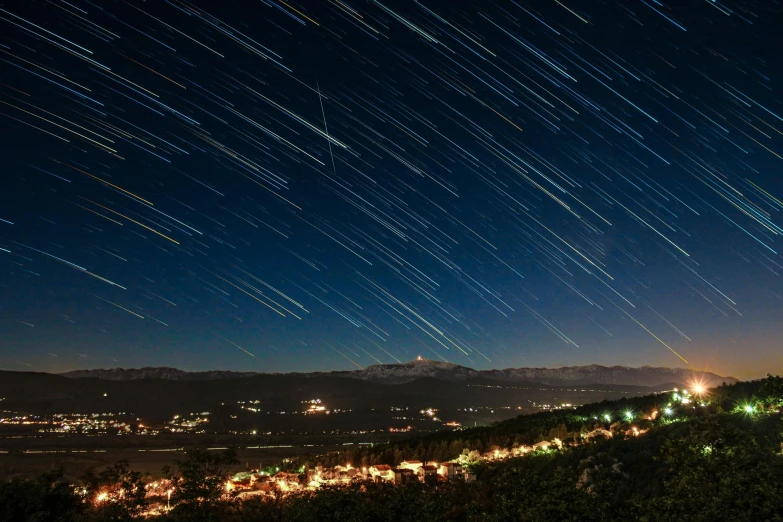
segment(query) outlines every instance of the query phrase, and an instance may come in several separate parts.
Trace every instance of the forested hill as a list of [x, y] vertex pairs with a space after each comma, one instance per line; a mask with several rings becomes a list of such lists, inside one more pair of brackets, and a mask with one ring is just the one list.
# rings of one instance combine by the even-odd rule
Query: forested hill
[[648, 438], [654, 438], [660, 433], [667, 433], [690, 428], [694, 423], [709, 419], [713, 422], [735, 422], [738, 418], [748, 422], [739, 426], [750, 429], [754, 424], [755, 414], [765, 417], [770, 412], [777, 412], [783, 405], [783, 379], [774, 376], [762, 380], [725, 385], [699, 392], [683, 390], [585, 405], [569, 410], [559, 410], [519, 416], [493, 425], [432, 434], [421, 438], [413, 438], [373, 447], [357, 447], [334, 453], [291, 462], [287, 466], [352, 464], [364, 466], [378, 464], [396, 465], [405, 460], [438, 461], [454, 460], [462, 456], [462, 463], [471, 460], [464, 457], [470, 452], [474, 461], [476, 455], [496, 450], [512, 450], [517, 447], [558, 438], [567, 448], [583, 443], [584, 435], [598, 429], [604, 429], [624, 440], [627, 433], [637, 432]]
[[[400, 459], [448, 459], [471, 451], [476, 453], [559, 437], [566, 443], [562, 450], [533, 451], [517, 458], [466, 460], [478, 476], [476, 483], [446, 483], [433, 488], [416, 484], [402, 489], [358, 484], [296, 495], [287, 499], [281, 512], [292, 517], [279, 520], [337, 520], [326, 508], [354, 520], [392, 520], [383, 514], [393, 512], [397, 520], [448, 521], [609, 521], [616, 520], [659, 521], [783, 521], [783, 378], [771, 377], [763, 380], [720, 387], [686, 395], [683, 391], [588, 405], [572, 410], [523, 416], [488, 427], [443, 434], [367, 449], [349, 451], [319, 459], [323, 464], [340, 459], [362, 465], [376, 462], [395, 463]], [[607, 428], [614, 436], [576, 444], [577, 438], [595, 427]]]

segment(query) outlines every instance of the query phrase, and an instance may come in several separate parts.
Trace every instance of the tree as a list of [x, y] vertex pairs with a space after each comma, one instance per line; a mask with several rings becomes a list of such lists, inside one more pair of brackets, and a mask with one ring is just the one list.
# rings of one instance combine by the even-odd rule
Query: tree
[[564, 423], [560, 423], [555, 427], [550, 430], [547, 440], [553, 440], [555, 437], [561, 440], [565, 440], [569, 434], [567, 427]]
[[122, 460], [97, 474], [91, 469], [80, 479], [86, 499], [94, 505], [94, 513], [96, 520], [111, 520], [115, 521], [130, 520], [139, 515], [147, 504], [145, 497], [145, 485], [141, 473], [130, 471], [128, 461]]
[[669, 468], [664, 494], [654, 499], [653, 505], [661, 520], [688, 520], [699, 521], [722, 520], [781, 520], [780, 515], [783, 511], [783, 501], [779, 492], [783, 489], [783, 459], [773, 453], [774, 447], [765, 438], [762, 429], [753, 423], [737, 424], [737, 418], [724, 415], [716, 418], [694, 420], [686, 436], [667, 442], [663, 448], [662, 455]]
[[4, 522], [69, 522], [77, 519], [84, 511], [81, 499], [72, 487], [63, 480], [62, 469], [40, 475], [32, 480], [13, 479], [7, 482], [0, 482], [0, 519]]
[[773, 408], [780, 408], [783, 404], [783, 378], [769, 374], [764, 380], [759, 390], [759, 394], [763, 402]]
[[192, 513], [193, 519], [205, 520], [211, 520], [219, 504], [228, 497], [227, 485], [230, 467], [238, 463], [235, 449], [230, 448], [216, 454], [199, 448], [186, 451], [186, 459], [175, 461], [179, 476], [170, 476], [178, 484], [171, 501], [181, 511]]

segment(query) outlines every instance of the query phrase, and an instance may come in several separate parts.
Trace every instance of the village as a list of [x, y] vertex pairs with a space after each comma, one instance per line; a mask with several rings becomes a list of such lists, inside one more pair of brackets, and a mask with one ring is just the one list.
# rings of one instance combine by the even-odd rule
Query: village
[[[451, 481], [475, 482], [476, 477], [469, 467], [480, 462], [498, 461], [543, 452], [561, 450], [567, 444], [556, 438], [550, 441], [542, 441], [532, 445], [522, 445], [509, 449], [496, 449], [483, 453], [467, 450], [455, 460], [446, 462], [424, 462], [416, 460], [407, 460], [394, 467], [386, 464], [358, 467], [348, 464], [331, 467], [316, 466], [312, 469], [302, 469], [296, 472], [278, 470], [273, 473], [260, 470], [243, 471], [235, 474], [225, 484], [226, 495], [241, 500], [256, 496], [288, 494], [306, 491], [314, 491], [325, 486], [336, 486], [365, 481], [384, 482], [399, 486], [417, 482], [432, 486]], [[168, 503], [176, 485], [165, 478], [147, 484], [147, 497], [150, 502], [149, 515], [164, 513], [169, 509]], [[617, 432], [599, 428], [582, 435], [582, 443], [587, 443], [596, 438], [612, 438]], [[621, 433], [625, 436], [638, 436], [647, 431], [633, 427]], [[571, 442], [570, 446], [577, 446], [579, 442]]]
[[[286, 495], [317, 490], [322, 487], [346, 485], [364, 481], [383, 482], [399, 486], [418, 482], [431, 486], [452, 481], [474, 482], [477, 476], [471, 470], [476, 464], [557, 451], [615, 437], [629, 438], [642, 436], [659, 416], [670, 418], [674, 413], [674, 406], [678, 404], [690, 408], [705, 407], [706, 403], [698, 399], [705, 393], [704, 387], [696, 385], [692, 394], [685, 390], [671, 389], [672, 401], [661, 411], [654, 409], [648, 412], [630, 411], [608, 413], [591, 418], [596, 423], [591, 431], [583, 433], [576, 439], [562, 440], [556, 437], [529, 445], [516, 445], [511, 448], [496, 448], [483, 452], [466, 449], [457, 458], [445, 462], [406, 460], [395, 466], [380, 464], [368, 466], [357, 466], [347, 463], [331, 467], [317, 466], [313, 468], [303, 467], [295, 472], [282, 470], [278, 467], [271, 470], [249, 470], [236, 473], [225, 482], [225, 496], [240, 500], [260, 496]], [[162, 514], [169, 509], [169, 501], [177, 485], [166, 479], [162, 479], [146, 484], [149, 506], [148, 515]]]
[[[324, 488], [357, 485], [363, 488], [370, 483], [381, 483], [396, 487], [418, 484], [434, 487], [452, 482], [471, 483], [477, 481], [476, 466], [516, 458], [555, 453], [609, 439], [628, 439], [644, 436], [658, 421], [666, 424], [682, 421], [681, 414], [706, 407], [710, 401], [703, 400], [706, 392], [702, 386], [696, 384], [691, 391], [670, 389], [670, 403], [647, 409], [625, 409], [594, 412], [589, 416], [576, 416], [576, 420], [583, 424], [580, 432], [564, 432], [553, 429], [538, 442], [531, 444], [515, 443], [510, 447], [491, 446], [482, 451], [463, 447], [462, 452], [455, 458], [441, 461], [406, 459], [395, 465], [380, 463], [372, 464], [351, 462], [349, 456], [339, 464], [331, 466], [305, 464], [297, 469], [294, 459], [285, 458], [275, 466], [253, 469], [230, 473], [227, 468], [216, 494], [225, 501], [240, 501], [253, 499], [274, 498], [278, 499], [292, 495], [315, 492]], [[155, 516], [167, 514], [176, 504], [182, 478], [164, 478], [144, 483], [145, 510], [143, 516]], [[99, 491], [94, 499], [96, 505], [114, 500], [115, 492]], [[747, 404], [734, 410], [750, 416], [757, 411], [754, 405]], [[327, 462], [334, 454], [322, 455]]]
[[[256, 494], [263, 494], [278, 490], [284, 492], [292, 492], [317, 489], [322, 486], [347, 484], [353, 481], [383, 481], [398, 485], [405, 485], [415, 481], [430, 485], [455, 480], [470, 482], [475, 481], [475, 474], [469, 471], [470, 465], [483, 461], [487, 462], [523, 456], [533, 452], [563, 449], [564, 442], [556, 438], [551, 441], [542, 441], [530, 446], [518, 446], [511, 449], [496, 449], [482, 454], [468, 450], [456, 460], [441, 463], [412, 460], [403, 461], [396, 467], [384, 464], [380, 464], [367, 467], [355, 467], [350, 464], [335, 466], [331, 468], [320, 466], [298, 473], [280, 471], [271, 476], [261, 471], [237, 473], [226, 484], [227, 491], [236, 491], [240, 497]], [[597, 429], [584, 436], [584, 441], [588, 442], [594, 437], [612, 438], [612, 432], [604, 429]], [[627, 435], [638, 436], [642, 431], [631, 429]]]
[[[543, 440], [531, 445], [518, 445], [511, 448], [496, 448], [482, 453], [466, 448], [458, 458], [445, 462], [407, 460], [394, 467], [386, 464], [358, 467], [349, 463], [328, 468], [317, 466], [313, 469], [304, 468], [295, 473], [277, 470], [274, 475], [260, 470], [236, 473], [226, 484], [226, 491], [241, 497], [277, 493], [291, 493], [308, 490], [315, 490], [323, 486], [345, 485], [355, 481], [383, 481], [397, 485], [405, 485], [415, 481], [430, 485], [456, 480], [468, 482], [475, 481], [475, 474], [469, 470], [475, 464], [525, 456], [539, 452], [559, 451], [568, 446], [573, 447], [616, 436], [627, 437], [637, 437], [649, 431], [649, 421], [654, 421], [661, 412], [654, 410], [648, 413], [623, 412], [620, 419], [614, 419], [608, 414], [592, 420], [608, 423], [609, 429], [598, 427], [587, 433], [582, 433], [579, 440], [564, 441], [558, 438]], [[673, 400], [687, 406], [694, 401], [694, 397], [685, 390], [679, 391], [674, 389]], [[672, 413], [671, 408], [667, 407], [663, 412], [664, 417]], [[695, 393], [700, 396], [703, 389], [698, 385]], [[644, 427], [634, 425], [634, 421], [640, 421]], [[693, 405], [703, 406], [706, 404], [697, 402]]]

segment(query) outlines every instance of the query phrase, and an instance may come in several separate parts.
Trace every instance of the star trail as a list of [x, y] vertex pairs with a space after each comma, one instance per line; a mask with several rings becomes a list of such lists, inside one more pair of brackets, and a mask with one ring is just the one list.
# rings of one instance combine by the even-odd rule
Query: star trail
[[686, 366], [744, 377], [783, 369], [780, 346], [782, 302], [783, 116], [780, 40], [783, 6], [775, 1], [485, 1], [399, 0], [323, 1], [39, 0], [0, 3], [0, 125], [2, 136], [0, 207], [0, 367], [17, 370], [64, 371], [79, 368], [160, 366], [268, 371], [347, 369], [427, 357], [480, 368], [599, 364]]

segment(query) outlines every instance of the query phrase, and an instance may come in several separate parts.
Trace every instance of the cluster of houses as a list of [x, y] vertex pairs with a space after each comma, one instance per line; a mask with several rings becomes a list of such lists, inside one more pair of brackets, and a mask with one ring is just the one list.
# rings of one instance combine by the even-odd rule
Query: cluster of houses
[[[359, 481], [368, 480], [403, 485], [418, 481], [429, 485], [456, 480], [471, 482], [475, 480], [475, 475], [465, 469], [463, 465], [469, 462], [499, 460], [526, 455], [533, 452], [554, 449], [562, 449], [564, 443], [556, 438], [551, 441], [542, 441], [530, 446], [523, 445], [508, 449], [497, 449], [481, 454], [474, 452], [459, 457], [456, 462], [423, 462], [416, 460], [403, 461], [397, 467], [381, 464], [365, 467], [354, 467], [349, 464], [325, 468], [321, 466], [298, 473], [280, 471], [273, 475], [258, 471], [241, 472], [232, 477], [226, 487], [228, 491], [235, 491], [241, 496], [270, 493], [274, 491], [293, 492], [316, 489], [325, 485], [347, 484], [355, 480]], [[596, 437], [609, 438], [613, 436], [611, 431], [599, 428], [583, 435], [583, 440], [587, 442]], [[626, 435], [640, 435], [639, 430], [634, 432]]]
[[[552, 441], [541, 441], [532, 445], [522, 445], [516, 446], [510, 449], [498, 449], [479, 455], [477, 460], [500, 460], [513, 457], [519, 457], [529, 453], [542, 450], [555, 449], [561, 450], [566, 443], [555, 437]], [[612, 438], [613, 433], [605, 429], [599, 428], [582, 435], [582, 439], [585, 443], [596, 437], [605, 438]], [[631, 435], [636, 436], [647, 431], [633, 428], [624, 435], [629, 436]], [[577, 441], [570, 443], [575, 446], [579, 444]]]
[[[237, 473], [226, 484], [226, 492], [236, 494], [241, 498], [278, 493], [290, 493], [317, 489], [323, 486], [348, 484], [354, 481], [374, 481], [402, 485], [419, 482], [429, 485], [458, 480], [468, 482], [475, 482], [475, 475], [464, 467], [482, 461], [494, 461], [523, 456], [540, 451], [561, 450], [566, 443], [557, 438], [550, 441], [542, 441], [532, 445], [519, 445], [507, 450], [499, 448], [483, 453], [468, 450], [455, 461], [442, 463], [413, 460], [404, 461], [395, 467], [383, 464], [366, 467], [355, 467], [349, 464], [326, 468], [320, 466], [297, 473], [281, 471], [271, 475], [261, 471], [248, 471]], [[166, 478], [147, 484], [147, 495], [152, 502], [149, 514], [163, 513], [169, 509], [168, 504], [176, 485]], [[595, 438], [611, 438], [618, 433], [628, 437], [641, 435], [648, 430], [632, 427], [627, 430], [615, 432], [601, 428], [582, 434], [582, 442], [572, 441], [571, 446], [589, 442]]]
[[292, 492], [316, 489], [324, 485], [346, 484], [356, 480], [372, 480], [378, 482], [387, 482], [397, 485], [402, 485], [417, 481], [432, 485], [442, 482], [455, 480], [474, 481], [475, 475], [465, 470], [462, 465], [456, 462], [436, 463], [424, 463], [420, 461], [411, 460], [402, 462], [399, 466], [395, 467], [383, 464], [360, 468], [349, 465], [326, 468], [320, 466], [302, 473], [279, 472], [273, 475], [269, 475], [262, 472], [241, 472], [232, 477], [227, 484], [227, 490], [237, 492], [242, 496], [269, 493], [273, 491]]

